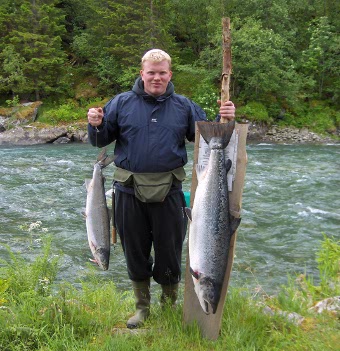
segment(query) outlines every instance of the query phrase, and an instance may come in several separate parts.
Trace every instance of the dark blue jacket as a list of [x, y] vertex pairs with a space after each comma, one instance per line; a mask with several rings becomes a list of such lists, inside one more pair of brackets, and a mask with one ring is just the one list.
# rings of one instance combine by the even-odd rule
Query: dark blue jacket
[[187, 155], [185, 145], [185, 138], [193, 142], [195, 135], [195, 121], [206, 120], [206, 115], [200, 107], [187, 98], [175, 93], [173, 83], [169, 83], [165, 94], [155, 98], [145, 93], [143, 81], [138, 77], [132, 90], [118, 95], [108, 102], [104, 108], [104, 117], [102, 125], [98, 127], [98, 132], [89, 124], [88, 129], [89, 139], [92, 145], [102, 147], [116, 140], [115, 151], [115, 163], [118, 167], [135, 172], [149, 173], [170, 171], [179, 167], [184, 166], [187, 162]]

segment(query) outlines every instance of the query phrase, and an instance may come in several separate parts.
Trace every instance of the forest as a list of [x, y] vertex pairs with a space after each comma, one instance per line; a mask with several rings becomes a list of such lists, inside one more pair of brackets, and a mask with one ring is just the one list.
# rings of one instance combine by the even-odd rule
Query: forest
[[339, 128], [340, 82], [339, 71], [340, 35], [340, 2], [331, 0], [114, 0], [2, 0], [0, 6], [0, 106], [14, 105], [21, 101], [43, 101], [45, 107], [73, 106], [73, 110], [79, 110], [91, 104], [102, 102], [118, 93], [130, 89], [139, 72], [141, 56], [150, 48], [160, 48], [168, 52], [173, 60], [173, 80], [176, 92], [188, 96], [203, 107], [211, 119], [216, 112], [216, 101], [219, 95], [222, 69], [221, 24], [222, 17], [229, 17], [231, 22], [232, 52], [232, 74], [230, 88], [231, 99], [236, 103], [239, 115], [258, 122], [304, 126], [335, 134]]

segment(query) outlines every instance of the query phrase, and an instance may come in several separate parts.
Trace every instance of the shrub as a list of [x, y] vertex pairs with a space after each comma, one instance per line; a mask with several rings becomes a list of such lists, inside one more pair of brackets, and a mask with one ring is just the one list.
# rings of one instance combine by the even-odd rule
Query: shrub
[[17, 95], [15, 95], [12, 100], [6, 100], [6, 104], [10, 107], [16, 107], [20, 105], [19, 96]]
[[218, 98], [219, 100], [219, 95], [215, 92], [213, 88], [206, 85], [202, 85], [195, 93], [193, 97], [193, 101], [195, 101], [205, 112], [207, 116], [208, 120], [214, 120], [216, 117], [219, 111], [219, 106], [217, 103]]
[[239, 107], [236, 111], [237, 115], [237, 117], [242, 117], [255, 122], [262, 122], [268, 124], [273, 121], [271, 117], [270, 119], [267, 109], [262, 103], [256, 102], [249, 102], [247, 105]]
[[65, 123], [72, 122], [80, 120], [86, 120], [86, 113], [87, 109], [84, 107], [80, 107], [78, 103], [74, 101], [71, 101], [49, 109], [44, 109], [42, 113], [38, 118], [39, 122], [43, 123], [52, 124]]
[[339, 125], [340, 117], [340, 113], [329, 107], [321, 104], [312, 104], [312, 105], [297, 112], [286, 113], [282, 121], [279, 122], [280, 125], [289, 125], [294, 126], [298, 128], [307, 128], [315, 132], [320, 133], [335, 133]]

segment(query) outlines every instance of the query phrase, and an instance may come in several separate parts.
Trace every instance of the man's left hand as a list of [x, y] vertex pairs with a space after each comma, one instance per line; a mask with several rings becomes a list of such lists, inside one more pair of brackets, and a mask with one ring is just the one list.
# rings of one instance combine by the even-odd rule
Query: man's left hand
[[227, 122], [235, 119], [235, 107], [232, 101], [227, 101], [223, 103], [219, 100], [217, 102], [220, 106], [219, 112], [221, 117], [221, 122]]

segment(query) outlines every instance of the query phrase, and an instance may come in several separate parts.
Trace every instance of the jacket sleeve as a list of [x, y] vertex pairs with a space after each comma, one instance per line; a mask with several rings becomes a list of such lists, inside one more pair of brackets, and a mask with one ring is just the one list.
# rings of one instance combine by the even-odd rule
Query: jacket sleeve
[[206, 121], [207, 119], [206, 114], [202, 108], [199, 105], [192, 101], [190, 101], [190, 110], [189, 123], [189, 127], [187, 132], [186, 137], [189, 141], [194, 141], [195, 139], [195, 122], [198, 121]]
[[103, 108], [104, 116], [102, 124], [96, 128], [88, 124], [88, 134], [89, 142], [94, 146], [103, 147], [109, 144], [117, 139], [118, 132], [117, 119], [117, 111], [118, 99], [114, 98], [109, 101]]

